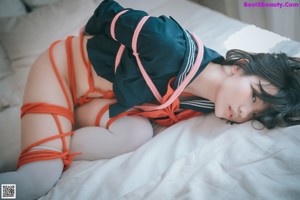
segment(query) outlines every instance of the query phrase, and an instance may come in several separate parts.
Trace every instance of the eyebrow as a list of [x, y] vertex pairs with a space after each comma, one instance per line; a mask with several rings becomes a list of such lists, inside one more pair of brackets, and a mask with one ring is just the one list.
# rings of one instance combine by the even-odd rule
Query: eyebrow
[[[266, 95], [275, 96], [269, 93], [265, 90], [264, 86], [267, 87], [269, 86], [272, 87], [272, 84], [270, 83], [262, 84], [260, 79], [258, 83], [254, 83], [253, 81], [249, 81], [251, 82], [251, 88], [256, 97], [260, 99], [263, 103], [263, 104], [267, 104], [267, 102], [263, 100], [262, 96]], [[259, 87], [256, 90], [255, 86]]]

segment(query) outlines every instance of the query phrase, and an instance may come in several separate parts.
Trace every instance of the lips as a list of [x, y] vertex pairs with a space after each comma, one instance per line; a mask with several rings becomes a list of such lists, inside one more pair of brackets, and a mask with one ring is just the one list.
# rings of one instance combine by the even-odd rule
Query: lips
[[227, 113], [227, 118], [230, 119], [233, 117], [233, 111], [231, 107], [232, 106], [228, 106]]

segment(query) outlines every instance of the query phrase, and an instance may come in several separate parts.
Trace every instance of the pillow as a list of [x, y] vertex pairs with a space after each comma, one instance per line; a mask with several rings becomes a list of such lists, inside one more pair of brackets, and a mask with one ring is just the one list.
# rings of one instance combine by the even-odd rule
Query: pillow
[[0, 0], [0, 17], [7, 17], [16, 16], [25, 15], [26, 13], [27, 12], [25, 7], [21, 0]]
[[27, 66], [31, 65], [39, 54], [48, 48], [51, 43], [58, 39], [63, 39], [68, 35], [78, 33], [80, 29], [92, 14], [98, 3], [93, 0], [62, 0], [50, 5], [43, 6], [33, 10], [31, 13], [21, 17], [12, 17], [3, 19], [0, 19], [0, 39], [5, 48], [12, 63], [12, 67], [15, 68]]
[[32, 9], [37, 8], [35, 7], [43, 6], [49, 4], [55, 3], [56, 2], [61, 0], [23, 0], [24, 3]]
[[1, 129], [0, 152], [0, 173], [4, 173], [3, 172], [16, 170], [16, 166], [19, 153], [20, 153], [21, 148], [21, 131], [20, 116], [19, 118], [20, 112], [20, 107], [13, 107], [11, 108], [3, 110], [5, 111], [0, 112], [0, 125]]
[[7, 54], [3, 46], [2, 47], [2, 43], [0, 43], [0, 80], [4, 78], [12, 72], [12, 70], [10, 66], [10, 62], [8, 58]]
[[242, 49], [249, 52], [271, 52], [271, 49], [281, 42], [290, 40], [288, 38], [280, 36], [280, 35], [267, 30], [262, 29], [253, 25], [248, 25], [237, 32], [231, 35], [224, 43], [225, 47], [228, 49]]
[[[58, 39], [64, 39], [67, 35], [78, 34], [80, 29], [86, 22], [91, 15], [98, 4], [95, 0], [62, 0], [53, 4], [36, 8], [30, 13], [21, 17], [0, 18], [0, 44], [4, 45], [0, 47], [0, 55], [1, 69], [0, 74], [3, 78], [0, 81], [0, 110], [10, 107], [17, 106], [21, 104], [24, 89], [28, 73], [32, 64], [39, 54], [46, 49], [47, 49], [52, 42]], [[8, 76], [7, 75], [10, 71], [15, 72]], [[12, 64], [10, 69], [8, 63]], [[7, 58], [7, 57], [9, 57], [10, 63]]]

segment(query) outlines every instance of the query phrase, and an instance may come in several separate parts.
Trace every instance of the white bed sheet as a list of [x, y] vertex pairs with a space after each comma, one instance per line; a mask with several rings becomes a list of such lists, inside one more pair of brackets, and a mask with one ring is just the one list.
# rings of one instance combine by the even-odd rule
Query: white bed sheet
[[271, 130], [254, 130], [250, 122], [240, 125], [229, 125], [211, 115], [195, 118], [175, 125], [163, 131], [143, 146], [134, 152], [130, 153], [108, 160], [102, 160], [90, 162], [86, 161], [74, 162], [61, 178], [54, 189], [41, 199], [151, 199], [263, 199], [296, 199], [300, 197], [300, 159], [299, 148], [300, 142], [299, 127]]

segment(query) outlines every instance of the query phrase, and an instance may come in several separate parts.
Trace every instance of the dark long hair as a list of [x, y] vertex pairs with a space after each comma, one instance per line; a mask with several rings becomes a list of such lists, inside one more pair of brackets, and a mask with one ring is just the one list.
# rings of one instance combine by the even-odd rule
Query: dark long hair
[[223, 64], [226, 65], [237, 65], [243, 69], [246, 75], [255, 75], [267, 81], [279, 89], [279, 92], [275, 95], [268, 94], [259, 82], [260, 91], [255, 91], [256, 95], [262, 100], [270, 104], [270, 106], [264, 111], [255, 116], [254, 119], [262, 123], [267, 128], [271, 129], [277, 126], [282, 127], [290, 126], [300, 124], [300, 59], [298, 58], [288, 56], [284, 53], [250, 53], [240, 50], [234, 49], [227, 52], [226, 59]]

